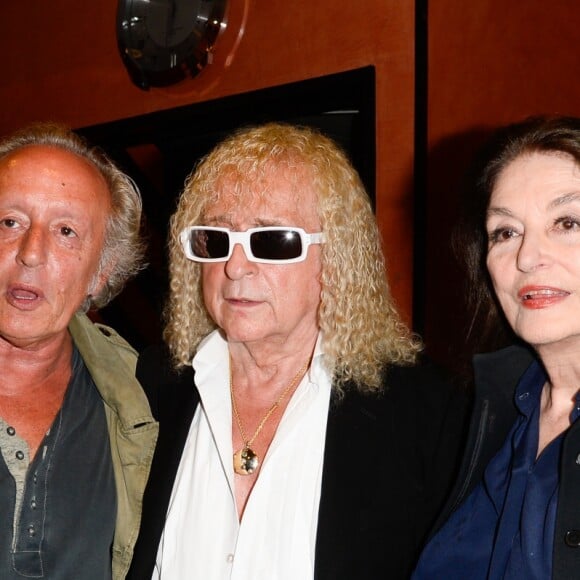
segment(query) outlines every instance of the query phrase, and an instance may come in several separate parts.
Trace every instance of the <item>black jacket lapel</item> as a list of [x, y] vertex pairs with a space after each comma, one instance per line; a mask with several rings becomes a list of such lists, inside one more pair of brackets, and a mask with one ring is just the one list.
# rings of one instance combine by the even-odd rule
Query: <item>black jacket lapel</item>
[[194, 373], [190, 366], [177, 373], [171, 371], [166, 350], [160, 354], [158, 349], [150, 349], [138, 359], [137, 377], [145, 385], [163, 386], [148, 394], [153, 415], [160, 423], [159, 436], [149, 478], [144, 497], [141, 530], [135, 549], [132, 564], [126, 580], [139, 580], [150, 579], [155, 563], [159, 543], [163, 530], [174, 481], [190, 426], [199, 401], [199, 395], [194, 385]]

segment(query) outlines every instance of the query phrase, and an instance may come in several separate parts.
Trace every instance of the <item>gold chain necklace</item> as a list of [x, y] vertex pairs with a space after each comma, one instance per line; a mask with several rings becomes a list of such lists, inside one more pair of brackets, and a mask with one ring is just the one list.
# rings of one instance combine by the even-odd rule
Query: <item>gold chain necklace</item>
[[233, 413], [241, 436], [243, 441], [243, 447], [233, 454], [233, 465], [235, 473], [241, 475], [248, 475], [254, 472], [260, 466], [260, 459], [256, 453], [252, 450], [251, 446], [270, 417], [280, 404], [291, 389], [296, 386], [299, 380], [303, 375], [307, 368], [308, 362], [300, 369], [289, 384], [283, 391], [277, 400], [270, 407], [260, 422], [252, 437], [248, 439], [245, 433], [237, 408], [233, 389], [232, 366], [230, 359], [230, 389]]

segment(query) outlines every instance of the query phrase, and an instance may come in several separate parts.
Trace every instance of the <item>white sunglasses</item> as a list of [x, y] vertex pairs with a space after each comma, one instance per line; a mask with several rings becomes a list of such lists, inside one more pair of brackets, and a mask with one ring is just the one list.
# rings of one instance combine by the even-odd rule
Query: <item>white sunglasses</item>
[[205, 226], [191, 226], [184, 229], [179, 236], [185, 254], [188, 259], [198, 262], [221, 262], [229, 260], [233, 252], [235, 244], [241, 244], [248, 260], [252, 262], [274, 264], [285, 264], [299, 262], [306, 259], [308, 247], [313, 244], [324, 244], [324, 233], [306, 233], [302, 228], [292, 227], [272, 226], [251, 228], [243, 232], [232, 231], [226, 228]]

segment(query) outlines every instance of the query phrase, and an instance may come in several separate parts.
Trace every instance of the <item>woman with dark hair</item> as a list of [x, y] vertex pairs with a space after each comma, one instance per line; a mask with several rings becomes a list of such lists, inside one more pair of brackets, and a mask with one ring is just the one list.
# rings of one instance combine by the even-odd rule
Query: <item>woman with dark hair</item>
[[491, 354], [477, 355], [474, 360], [476, 397], [466, 450], [459, 478], [435, 533], [423, 553], [413, 576], [414, 580], [447, 578], [492, 579], [572, 579], [580, 576], [580, 400], [580, 118], [533, 118], [501, 130], [486, 149], [471, 203], [471, 216], [465, 223], [462, 245], [472, 287], [471, 298], [477, 316], [485, 318], [485, 331], [498, 331], [503, 324], [502, 315], [520, 343]]

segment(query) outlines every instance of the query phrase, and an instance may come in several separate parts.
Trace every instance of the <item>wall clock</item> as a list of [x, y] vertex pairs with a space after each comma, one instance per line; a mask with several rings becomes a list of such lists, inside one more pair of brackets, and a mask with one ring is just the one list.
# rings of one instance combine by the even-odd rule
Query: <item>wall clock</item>
[[196, 76], [208, 63], [211, 58], [211, 51], [220, 31], [225, 27], [225, 18], [228, 0], [119, 0], [117, 18], [117, 37], [121, 56], [133, 81], [142, 89], [147, 89], [152, 86], [167, 86], [190, 76]]

